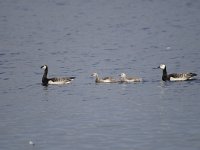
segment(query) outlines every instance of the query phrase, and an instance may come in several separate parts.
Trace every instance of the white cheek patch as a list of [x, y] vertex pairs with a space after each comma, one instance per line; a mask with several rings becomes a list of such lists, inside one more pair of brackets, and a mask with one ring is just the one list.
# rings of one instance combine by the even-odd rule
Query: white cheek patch
[[46, 69], [48, 67], [44, 66], [43, 65], [42, 69]]
[[160, 67], [161, 69], [165, 69], [166, 66], [163, 64], [161, 64]]

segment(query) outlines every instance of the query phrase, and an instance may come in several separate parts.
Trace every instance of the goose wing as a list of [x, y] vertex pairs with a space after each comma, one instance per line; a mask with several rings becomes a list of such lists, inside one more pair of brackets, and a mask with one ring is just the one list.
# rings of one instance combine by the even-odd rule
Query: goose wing
[[112, 77], [105, 77], [101, 79], [100, 78], [100, 82], [105, 83], [116, 83], [118, 81], [116, 80]]
[[169, 77], [178, 78], [184, 77], [183, 74], [184, 73], [173, 73], [168, 75]]
[[113, 80], [113, 77], [103, 77], [105, 78], [101, 78], [104, 80]]
[[189, 78], [194, 76], [198, 76], [197, 75], [196, 73], [192, 73], [188, 72], [186, 73], [175, 73], [169, 74], [170, 77], [179, 78], [183, 78], [184, 77]]
[[55, 77], [53, 78], [49, 78], [48, 80], [48, 84], [64, 84], [69, 83], [76, 77]]
[[77, 77], [63, 77], [67, 80], [71, 80], [71, 81], [75, 79]]
[[75, 79], [75, 77], [53, 77], [55, 78], [50, 78], [48, 79], [54, 82], [59, 82], [60, 80], [60, 82], [64, 81], [68, 82], [66, 81], [73, 81], [71, 80]]
[[195, 73], [188, 72], [186, 73], [173, 73], [168, 75], [169, 78], [172, 79], [185, 80], [193, 79], [191, 78], [198, 75]]

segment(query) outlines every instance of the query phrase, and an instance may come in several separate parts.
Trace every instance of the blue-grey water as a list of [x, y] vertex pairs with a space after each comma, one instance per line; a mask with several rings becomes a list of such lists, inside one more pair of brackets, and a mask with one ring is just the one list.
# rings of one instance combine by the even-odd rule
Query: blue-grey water
[[[172, 150], [200, 150], [200, 80], [185, 82], [161, 82], [161, 70], [152, 69], [161, 63], [165, 63], [169, 72], [194, 72], [200, 75], [200, 1], [196, 0], [74, 0], [0, 0], [0, 111], [0, 150], [27, 150], [31, 149], [42, 150]], [[143, 78], [146, 82], [134, 84], [95, 84], [94, 79], [89, 76], [96, 71], [101, 77], [110, 75], [119, 78], [119, 74], [123, 72], [130, 76], [138, 76]], [[39, 67], [46, 63], [49, 67], [49, 76], [77, 76], [71, 84], [59, 86], [41, 86], [41, 79], [44, 72]]]

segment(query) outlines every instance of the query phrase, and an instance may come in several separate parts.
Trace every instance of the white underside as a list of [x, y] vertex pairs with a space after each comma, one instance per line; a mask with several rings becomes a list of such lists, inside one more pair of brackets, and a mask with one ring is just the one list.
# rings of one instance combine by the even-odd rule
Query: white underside
[[102, 80], [102, 82], [106, 83], [110, 83], [115, 81], [107, 80]]
[[191, 79], [192, 78], [183, 78], [185, 77], [181, 78], [176, 78], [170, 77], [170, 81], [183, 81]]
[[69, 82], [63, 81], [58, 81], [54, 82], [50, 80], [48, 83], [48, 84], [55, 85], [59, 85], [71, 83], [68, 81]]
[[127, 83], [136, 82], [141, 82], [142, 80], [142, 78], [127, 79], [125, 78], [124, 80], [122, 77], [121, 81], [124, 82], [129, 82]]
[[133, 82], [139, 82], [143, 80], [141, 79], [134, 79], [132, 80], [125, 80], [125, 82], [130, 82], [128, 83]]

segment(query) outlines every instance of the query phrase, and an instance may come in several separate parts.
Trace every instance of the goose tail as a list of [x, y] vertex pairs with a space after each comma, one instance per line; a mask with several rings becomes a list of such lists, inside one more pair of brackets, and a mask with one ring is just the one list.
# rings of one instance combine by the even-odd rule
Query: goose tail
[[198, 75], [195, 73], [188, 73], [188, 76], [193, 77]]
[[77, 77], [69, 77], [70, 80], [73, 80]]

